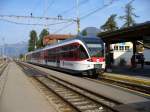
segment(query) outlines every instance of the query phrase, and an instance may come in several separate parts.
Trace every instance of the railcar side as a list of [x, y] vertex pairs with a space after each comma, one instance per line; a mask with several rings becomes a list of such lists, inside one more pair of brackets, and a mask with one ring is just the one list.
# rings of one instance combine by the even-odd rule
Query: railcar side
[[[26, 56], [27, 61], [32, 63], [44, 65], [53, 67], [58, 68], [62, 70], [66, 70], [70, 72], [77, 73], [81, 73], [84, 75], [90, 75], [96, 77], [98, 73], [103, 71], [105, 68], [104, 48], [103, 43], [104, 42], [98, 43], [97, 39], [95, 42], [92, 42], [94, 38], [92, 38], [91, 42], [89, 41], [90, 42], [83, 41], [85, 40], [75, 38], [75, 39], [62, 43], [52, 46], [36, 51], [29, 53]], [[100, 50], [101, 48], [101, 52]]]

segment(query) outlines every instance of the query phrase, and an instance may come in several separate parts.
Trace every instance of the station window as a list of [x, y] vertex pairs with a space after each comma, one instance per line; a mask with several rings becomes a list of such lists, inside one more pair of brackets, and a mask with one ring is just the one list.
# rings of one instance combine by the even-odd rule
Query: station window
[[119, 50], [122, 51], [124, 50], [124, 46], [119, 46]]
[[129, 48], [129, 46], [125, 46], [125, 50], [128, 51], [129, 51], [130, 46]]
[[114, 46], [114, 50], [118, 50], [118, 46]]

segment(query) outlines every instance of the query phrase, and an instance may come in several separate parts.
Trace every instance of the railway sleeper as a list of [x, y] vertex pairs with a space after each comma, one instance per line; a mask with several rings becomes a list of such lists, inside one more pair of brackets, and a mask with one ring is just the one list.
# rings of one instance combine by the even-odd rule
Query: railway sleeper
[[67, 96], [67, 95], [63, 97], [66, 99], [70, 99], [81, 98], [78, 96]]
[[[95, 109], [89, 110], [91, 109], [83, 111], [84, 112], [104, 112], [103, 108], [102, 110], [101, 108], [101, 106], [98, 110], [97, 108]], [[107, 111], [106, 110], [106, 112], [107, 112]]]
[[95, 105], [85, 105], [83, 106], [78, 106], [79, 109], [83, 111], [88, 110], [89, 110], [99, 109], [99, 106]]
[[87, 105], [92, 103], [88, 101], [83, 101], [81, 102], [74, 102], [73, 104], [78, 106], [79, 105]]
[[82, 98], [75, 99], [77, 98], [72, 98], [74, 99], [67, 99], [68, 101], [72, 103], [75, 102], [81, 102], [86, 100]]
[[66, 94], [66, 91], [65, 91], [61, 89], [62, 90], [59, 89], [55, 89], [54, 91], [62, 94]]

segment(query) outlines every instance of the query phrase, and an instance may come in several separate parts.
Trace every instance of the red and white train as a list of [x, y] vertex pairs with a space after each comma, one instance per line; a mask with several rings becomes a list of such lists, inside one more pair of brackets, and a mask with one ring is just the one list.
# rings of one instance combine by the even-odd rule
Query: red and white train
[[42, 49], [37, 50], [26, 54], [26, 58], [27, 62], [35, 64], [39, 64], [39, 65], [51, 67], [65, 71], [73, 73], [81, 73], [84, 75], [90, 75], [94, 77], [98, 77], [98, 73], [103, 72], [105, 68], [105, 63], [104, 42], [100, 39], [102, 38], [94, 37], [85, 37], [77, 36], [77, 37], [69, 39], [63, 41], [46, 47]]

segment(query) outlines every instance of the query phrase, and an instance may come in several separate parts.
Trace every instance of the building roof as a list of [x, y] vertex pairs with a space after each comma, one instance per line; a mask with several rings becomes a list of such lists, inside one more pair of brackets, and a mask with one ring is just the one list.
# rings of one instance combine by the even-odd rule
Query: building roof
[[142, 40], [144, 39], [142, 38], [147, 36], [147, 38], [150, 37], [150, 21], [147, 22], [135, 25], [131, 27], [125, 28], [121, 28], [121, 29], [110, 32], [103, 32], [98, 34], [98, 36], [102, 38], [105, 41], [103, 42], [109, 43], [113, 43], [126, 42], [131, 41]]
[[63, 40], [74, 37], [75, 35], [59, 34], [52, 34], [45, 36], [43, 39], [43, 44], [46, 45], [47, 45], [57, 42], [57, 40]]
[[81, 31], [83, 32], [79, 32], [81, 33], [79, 34], [85, 36], [82, 34], [85, 30], [87, 34], [86, 36], [97, 36], [97, 35], [99, 32], [101, 30], [95, 27], [86, 27], [86, 28]]
[[76, 36], [74, 35], [68, 34], [70, 35], [66, 34], [51, 34], [46, 36], [43, 38], [48, 38], [52, 40], [54, 39], [58, 40], [62, 40], [70, 38]]

